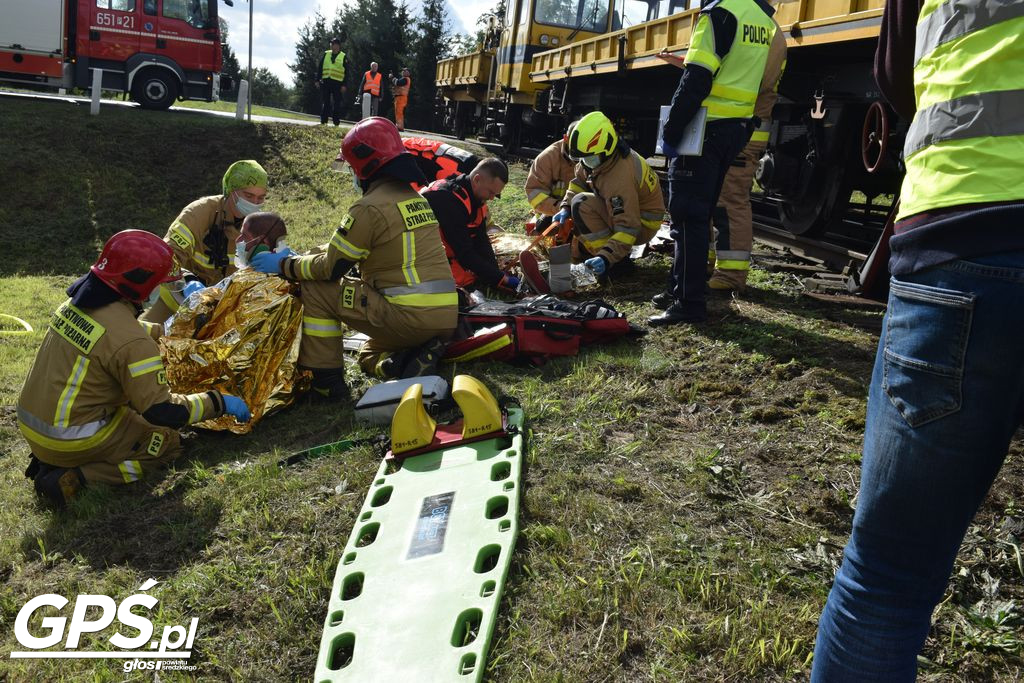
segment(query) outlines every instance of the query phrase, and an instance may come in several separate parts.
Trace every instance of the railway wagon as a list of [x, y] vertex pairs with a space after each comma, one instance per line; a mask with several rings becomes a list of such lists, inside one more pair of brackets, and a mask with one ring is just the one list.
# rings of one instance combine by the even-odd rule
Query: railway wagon
[[[449, 130], [500, 140], [508, 150], [542, 146], [560, 134], [568, 123], [597, 108], [610, 115], [625, 138], [644, 155], [653, 155], [659, 109], [670, 101], [681, 72], [656, 56], [664, 48], [679, 56], [685, 54], [699, 10], [675, 0], [620, 0], [611, 6], [603, 0], [514, 0], [501, 18], [494, 17], [498, 39], [490, 49], [440, 62], [437, 74], [438, 101]], [[877, 238], [891, 199], [898, 191], [901, 174], [899, 154], [908, 122], [900, 121], [882, 100], [872, 73], [873, 58], [885, 0], [785, 0], [773, 4], [789, 48], [787, 67], [779, 91], [768, 148], [757, 173], [760, 209], [794, 235], [850, 242], [868, 248]], [[550, 26], [551, 5], [564, 8], [560, 27]], [[644, 20], [630, 25], [630, 16]]]

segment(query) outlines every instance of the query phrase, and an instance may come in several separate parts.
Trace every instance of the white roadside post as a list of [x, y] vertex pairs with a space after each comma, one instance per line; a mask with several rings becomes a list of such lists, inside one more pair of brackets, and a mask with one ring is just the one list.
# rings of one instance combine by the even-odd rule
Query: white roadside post
[[236, 111], [235, 115], [236, 119], [241, 120], [245, 119], [246, 109], [246, 104], [249, 98], [249, 82], [244, 79], [240, 79], [239, 84], [236, 106]]
[[102, 77], [103, 70], [98, 68], [94, 68], [92, 76], [91, 96], [90, 115], [98, 115], [100, 110], [100, 104]]

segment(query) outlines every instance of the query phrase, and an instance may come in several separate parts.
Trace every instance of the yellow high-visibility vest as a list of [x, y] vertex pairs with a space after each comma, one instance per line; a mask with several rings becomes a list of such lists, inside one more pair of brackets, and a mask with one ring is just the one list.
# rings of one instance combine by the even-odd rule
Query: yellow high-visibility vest
[[337, 81], [343, 81], [345, 76], [345, 69], [344, 65], [345, 55], [344, 51], [339, 51], [338, 55], [332, 61], [332, 51], [328, 49], [325, 53], [322, 66], [322, 79], [331, 79]]
[[980, 0], [925, 0], [918, 18], [914, 73], [916, 113], [906, 137], [904, 152], [906, 170], [897, 220], [928, 210], [961, 205], [1024, 199], [1024, 183], [1020, 182], [1024, 152], [1024, 82], [1024, 2], [991, 3]]

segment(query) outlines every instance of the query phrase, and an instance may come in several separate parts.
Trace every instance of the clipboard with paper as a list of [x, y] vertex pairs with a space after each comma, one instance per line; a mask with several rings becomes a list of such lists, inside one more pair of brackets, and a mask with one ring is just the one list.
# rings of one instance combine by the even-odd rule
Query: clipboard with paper
[[[707, 107], [702, 106], [694, 115], [686, 127], [682, 138], [674, 153], [679, 156], [700, 156], [702, 152], [707, 116]], [[665, 154], [663, 139], [664, 127], [669, 115], [671, 105], [665, 105], [660, 108], [659, 126], [657, 136], [656, 154]]]

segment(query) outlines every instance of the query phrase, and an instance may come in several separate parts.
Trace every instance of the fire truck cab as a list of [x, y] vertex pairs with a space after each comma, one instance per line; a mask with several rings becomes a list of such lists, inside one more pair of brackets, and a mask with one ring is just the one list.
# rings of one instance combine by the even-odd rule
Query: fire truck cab
[[165, 109], [178, 99], [217, 100], [221, 85], [222, 52], [216, 0], [0, 0], [0, 80], [73, 88], [90, 88], [93, 69], [102, 69], [102, 88], [130, 93], [132, 99], [149, 109]]

